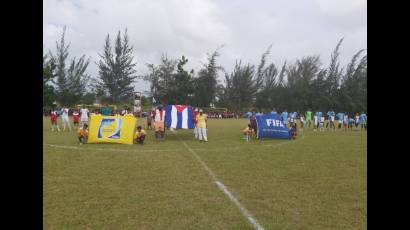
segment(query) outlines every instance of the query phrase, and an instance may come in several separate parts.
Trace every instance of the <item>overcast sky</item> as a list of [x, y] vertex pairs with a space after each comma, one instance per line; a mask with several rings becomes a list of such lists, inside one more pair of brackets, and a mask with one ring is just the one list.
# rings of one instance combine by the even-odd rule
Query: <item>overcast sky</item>
[[[285, 60], [293, 62], [298, 58], [309, 55], [320, 54], [323, 65], [329, 64], [330, 55], [340, 38], [344, 37], [340, 58], [344, 66], [359, 49], [367, 49], [367, 2], [362, 0], [196, 0], [43, 0], [43, 42], [46, 50], [55, 51], [55, 41], [61, 36], [63, 25], [67, 26], [66, 40], [71, 42], [70, 57], [85, 55], [91, 57], [91, 62], [87, 72], [94, 77], [99, 73], [95, 62], [99, 60], [98, 54], [102, 51], [106, 34], [115, 37], [119, 30], [123, 31], [127, 28], [131, 43], [134, 47], [135, 61], [137, 65], [138, 74], [146, 74], [146, 63], [158, 64], [162, 53], [166, 53], [170, 58], [179, 58], [184, 54], [188, 59], [187, 68], [198, 70], [206, 60], [206, 54], [212, 52], [221, 45], [225, 45], [220, 51], [219, 63], [228, 71], [232, 70], [236, 59], [246, 63], [258, 64], [262, 53], [272, 44], [270, 61], [280, 66]], [[149, 84], [140, 80], [136, 85], [136, 90], [148, 90]]]

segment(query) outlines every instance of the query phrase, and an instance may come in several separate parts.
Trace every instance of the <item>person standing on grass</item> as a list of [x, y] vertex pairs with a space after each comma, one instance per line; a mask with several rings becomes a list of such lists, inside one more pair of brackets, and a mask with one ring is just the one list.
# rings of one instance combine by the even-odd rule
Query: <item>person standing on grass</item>
[[155, 127], [155, 135], [157, 140], [164, 139], [164, 129], [165, 115], [165, 111], [161, 105], [159, 105], [155, 112], [154, 123]]
[[89, 111], [83, 104], [83, 109], [82, 107], [80, 111], [81, 119], [80, 117], [81, 122], [81, 126], [85, 125], [83, 124], [88, 124], [89, 117], [88, 115]]
[[306, 121], [304, 116], [301, 112], [300, 115], [300, 121], [301, 125], [300, 128], [301, 126], [301, 131], [303, 131], [306, 124]]
[[70, 132], [71, 130], [71, 126], [69, 120], [69, 109], [65, 107], [61, 110], [61, 116], [63, 124], [63, 131], [67, 130], [66, 129], [66, 127], [67, 125]]
[[74, 129], [76, 129], [76, 131], [79, 127], [79, 120], [80, 116], [79, 118], [79, 113], [77, 109], [75, 111], [74, 109], [73, 115], [73, 119]]
[[198, 108], [195, 108], [193, 112], [193, 116], [192, 118], [194, 126], [194, 135], [195, 139], [198, 139], [199, 137], [199, 133], [197, 123], [198, 123], [197, 116], [199, 112], [198, 113]]
[[341, 126], [343, 126], [344, 114], [340, 112], [336, 115], [338, 122], [338, 129], [344, 128]]
[[291, 125], [291, 128], [289, 132], [290, 132], [290, 138], [293, 140], [295, 140], [297, 135], [297, 128], [295, 123], [292, 127]]
[[349, 119], [348, 127], [350, 131], [353, 131], [353, 127], [355, 123], [355, 121], [352, 117], [350, 118]]
[[314, 125], [313, 123], [314, 129], [314, 131], [317, 131], [317, 128], [319, 123], [317, 113], [315, 113], [313, 117], [314, 119], [313, 118], [314, 121]]
[[152, 129], [152, 112], [148, 112], [147, 115], [147, 119], [146, 117], [147, 121], [147, 129], [153, 130]]
[[355, 115], [355, 128], [357, 129], [360, 123], [360, 118], [359, 113], [356, 112]]
[[289, 119], [290, 127], [293, 127], [293, 125], [295, 122], [295, 118], [294, 113], [291, 112], [290, 115]]
[[200, 108], [199, 113], [197, 116], [198, 125], [199, 133], [199, 139], [201, 143], [203, 141], [208, 142], [207, 135], [207, 115], [203, 113], [203, 110], [201, 109]]
[[318, 121], [317, 125], [317, 129], [318, 129], [320, 124], [321, 118], [323, 116], [322, 112], [318, 111], [317, 113], [316, 111], [317, 119], [317, 123]]
[[366, 131], [367, 126], [366, 128], [367, 123], [366, 125], [367, 121], [367, 115], [363, 112], [362, 112], [359, 119], [360, 119], [361, 128], [362, 132], [364, 128]]
[[324, 129], [325, 117], [323, 116], [320, 117], [319, 126], [319, 131], [322, 131], [323, 133]]
[[54, 128], [56, 127], [58, 132], [60, 132], [60, 131], [57, 121], [57, 112], [53, 110], [51, 110], [50, 115], [52, 130], [52, 132], [54, 132]]
[[348, 129], [349, 120], [348, 113], [344, 113], [343, 122], [344, 130], [347, 131]]
[[78, 138], [81, 146], [81, 144], [86, 144], [88, 140], [88, 125], [85, 123], [84, 123], [82, 128], [79, 128], [78, 133]]
[[137, 143], [141, 145], [143, 145], [144, 139], [145, 141], [146, 134], [145, 129], [144, 131], [140, 125], [139, 127], [138, 125], [137, 130], [134, 136], [134, 143], [137, 144]]
[[306, 118], [305, 116], [306, 120], [306, 124], [309, 129], [311, 127], [312, 119], [312, 111], [311, 113], [310, 108], [306, 113]]
[[283, 122], [286, 127], [288, 127], [288, 113], [286, 109], [285, 109], [283, 113], [282, 111], [281, 117]]
[[328, 123], [326, 124], [326, 128], [327, 128], [329, 124], [330, 128], [330, 129], [334, 131], [335, 129], [335, 112], [333, 110], [329, 110], [331, 111], [328, 111], [327, 116], [328, 114]]
[[251, 128], [255, 131], [253, 132], [257, 133], [257, 125], [256, 114], [254, 110], [252, 113], [252, 116], [250, 118], [250, 122]]

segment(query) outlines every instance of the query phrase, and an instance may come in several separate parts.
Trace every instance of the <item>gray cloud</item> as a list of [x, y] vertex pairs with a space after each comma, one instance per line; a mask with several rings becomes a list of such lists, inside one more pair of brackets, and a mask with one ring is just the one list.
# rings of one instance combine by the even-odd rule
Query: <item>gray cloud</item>
[[[43, 41], [46, 48], [53, 50], [64, 25], [68, 27], [67, 40], [71, 42], [71, 56], [78, 56], [84, 54], [91, 57], [92, 62], [88, 71], [93, 77], [99, 73], [95, 62], [99, 61], [98, 54], [102, 50], [105, 38], [108, 32], [113, 39], [119, 30], [123, 31], [127, 28], [133, 46], [139, 74], [144, 74], [147, 70], [145, 63], [158, 63], [162, 53], [167, 53], [169, 57], [177, 58], [184, 54], [189, 60], [188, 67], [198, 70], [206, 59], [206, 53], [211, 52], [224, 43], [219, 62], [229, 71], [233, 68], [236, 59], [242, 59], [243, 62], [258, 63], [261, 55], [269, 45], [273, 43], [270, 60], [280, 65], [284, 60], [293, 61], [303, 56], [319, 54], [324, 65], [328, 64], [331, 52], [340, 38], [345, 37], [341, 50], [341, 60], [343, 64], [347, 63], [354, 53], [360, 49], [367, 48], [367, 3], [363, 0], [308, 0], [290, 1], [280, 0], [272, 1], [266, 0], [252, 1], [238, 0], [234, 1], [192, 0], [122, 0], [118, 1], [108, 0], [93, 1], [89, 0], [43, 0]], [[140, 90], [148, 88], [148, 84], [141, 81], [135, 87]]]

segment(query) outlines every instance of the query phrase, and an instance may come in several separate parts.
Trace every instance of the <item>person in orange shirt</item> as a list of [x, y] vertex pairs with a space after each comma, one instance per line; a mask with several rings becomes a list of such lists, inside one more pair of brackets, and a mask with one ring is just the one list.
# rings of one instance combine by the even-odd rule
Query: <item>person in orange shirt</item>
[[245, 136], [244, 140], [245, 138], [248, 143], [251, 139], [251, 138], [254, 134], [254, 130], [251, 125], [252, 124], [248, 124], [248, 125], [243, 131], [243, 132]]
[[88, 139], [88, 126], [87, 124], [83, 124], [83, 128], [79, 128], [78, 131], [78, 138], [80, 142], [80, 144], [86, 144]]

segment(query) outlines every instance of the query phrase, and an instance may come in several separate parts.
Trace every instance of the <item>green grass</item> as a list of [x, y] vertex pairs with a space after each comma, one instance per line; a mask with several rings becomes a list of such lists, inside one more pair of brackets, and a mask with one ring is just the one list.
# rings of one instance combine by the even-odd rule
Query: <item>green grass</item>
[[200, 143], [194, 140], [191, 130], [179, 130], [176, 134], [166, 131], [166, 141], [156, 142], [152, 131], [148, 131], [148, 137], [144, 146], [136, 145], [100, 144], [78, 145], [75, 131], [69, 132], [51, 132], [49, 118], [45, 118], [43, 128], [44, 156], [43, 173], [44, 209], [43, 213], [44, 229], [252, 229], [252, 226], [225, 194], [220, 191], [206, 171], [193, 155], [185, 148], [180, 139], [184, 140], [197, 154], [265, 229], [367, 229], [367, 133], [363, 131], [315, 132], [308, 130], [299, 135], [297, 141], [279, 140], [253, 141], [248, 143], [241, 139], [243, 129], [247, 123], [246, 119], [233, 120], [209, 120], [208, 143]]

